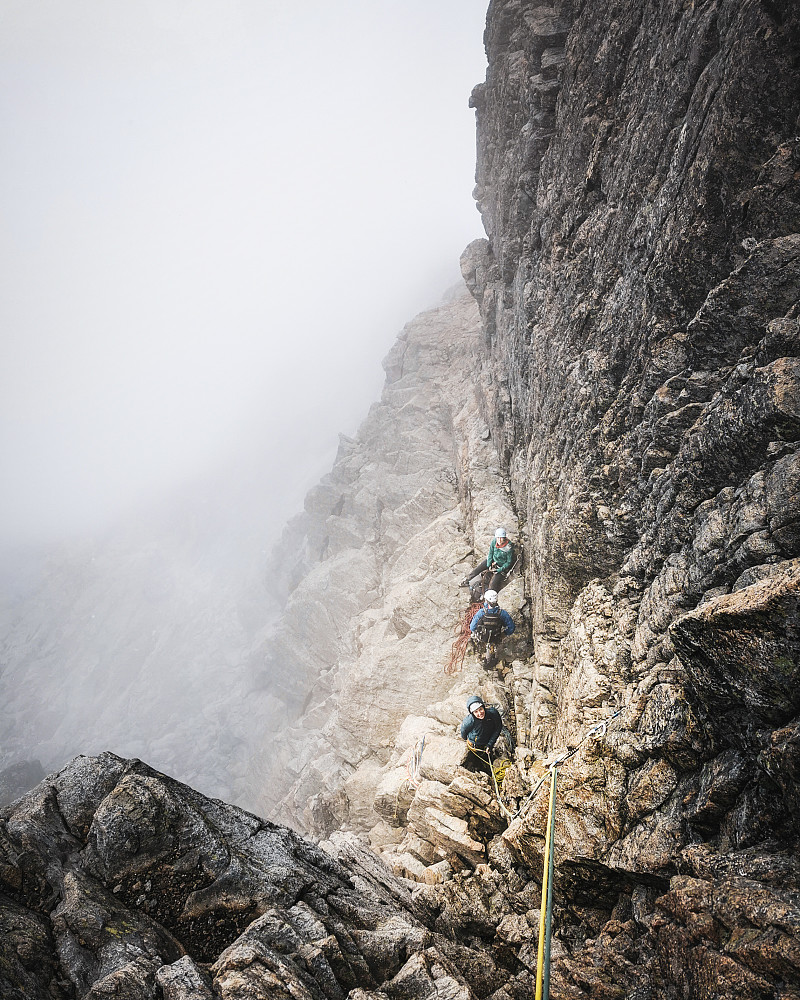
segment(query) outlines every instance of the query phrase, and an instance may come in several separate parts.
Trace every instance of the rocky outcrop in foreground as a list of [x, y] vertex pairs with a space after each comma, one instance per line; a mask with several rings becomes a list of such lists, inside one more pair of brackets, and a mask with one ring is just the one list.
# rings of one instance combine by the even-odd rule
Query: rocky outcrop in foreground
[[140, 763], [107, 754], [76, 760], [0, 813], [0, 993], [5, 1000], [123, 997], [127, 1000], [239, 1000], [270, 996], [298, 1000], [409, 1000], [420, 998], [520, 1000], [531, 995], [531, 977], [506, 949], [487, 946], [480, 933], [493, 929], [485, 907], [468, 930], [463, 918], [457, 926], [428, 888], [394, 876], [352, 837], [338, 835], [325, 852], [288, 830], [200, 794]]

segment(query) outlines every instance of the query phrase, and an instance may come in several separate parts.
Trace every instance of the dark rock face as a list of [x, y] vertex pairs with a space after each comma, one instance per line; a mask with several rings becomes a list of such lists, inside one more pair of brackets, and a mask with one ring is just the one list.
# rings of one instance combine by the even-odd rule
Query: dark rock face
[[[555, 996], [623, 997], [635, 989], [673, 998], [800, 996], [799, 898], [792, 857], [800, 836], [797, 789], [800, 731], [798, 617], [800, 378], [800, 11], [795, 3], [723, 0], [694, 3], [493, 1], [487, 24], [488, 75], [472, 96], [478, 119], [477, 198], [489, 239], [470, 245], [461, 261], [465, 279], [480, 305], [484, 326], [484, 368], [491, 382], [488, 423], [508, 472], [525, 532], [536, 666], [552, 668], [552, 680], [542, 691], [538, 737], [545, 749], [567, 744], [614, 705], [625, 709], [602, 751], [576, 757], [574, 778], [565, 774], [560, 855], [572, 868], [561, 880], [560, 954], [554, 963]], [[608, 866], [604, 889], [588, 909], [577, 869]], [[668, 893], [625, 882], [635, 872], [673, 879]], [[507, 837], [520, 860], [527, 851], [525, 830]]]
[[[459, 301], [410, 328], [387, 362], [387, 391], [355, 441], [344, 441], [333, 474], [312, 493], [301, 528], [308, 566], [292, 588], [284, 624], [298, 631], [305, 607], [337, 608], [338, 616], [317, 614], [295, 673], [318, 681], [299, 711], [292, 752], [265, 746], [269, 767], [291, 771], [279, 794], [319, 832], [343, 823], [365, 830], [396, 870], [430, 882], [421, 886], [391, 875], [349, 835], [333, 835], [326, 854], [288, 831], [200, 795], [134, 761], [81, 758], [0, 814], [0, 981], [8, 997], [188, 997], [529, 998], [532, 991], [547, 796], [525, 799], [551, 753], [581, 744], [559, 776], [552, 997], [630, 999], [800, 998], [800, 349], [800, 10], [781, 0], [611, 0], [604, 4], [493, 0], [487, 24], [488, 76], [473, 94], [479, 134], [478, 199], [489, 238], [467, 248], [461, 266], [483, 317]], [[474, 662], [455, 678], [441, 674], [451, 634], [439, 621], [459, 604], [458, 581], [497, 523], [509, 524], [526, 551], [522, 573], [504, 593], [531, 638], [491, 681]], [[503, 789], [522, 811], [505, 828], [490, 783], [460, 769], [463, 747], [454, 736], [466, 694], [476, 689], [507, 705], [520, 743]], [[409, 760], [424, 734], [428, 740], [415, 785], [409, 788]], [[612, 725], [581, 743], [587, 729], [617, 710]]]
[[[0, 993], [5, 1000], [55, 1000], [72, 997], [186, 1000], [263, 997], [394, 1000], [439, 996], [465, 1000], [478, 996], [523, 997], [530, 994], [530, 976], [479, 952], [434, 929], [439, 908], [389, 871], [353, 839], [339, 837], [335, 846], [338, 860], [288, 830], [200, 794], [140, 763], [105, 754], [95, 758], [78, 758], [0, 814]], [[511, 992], [496, 992], [509, 980]]]

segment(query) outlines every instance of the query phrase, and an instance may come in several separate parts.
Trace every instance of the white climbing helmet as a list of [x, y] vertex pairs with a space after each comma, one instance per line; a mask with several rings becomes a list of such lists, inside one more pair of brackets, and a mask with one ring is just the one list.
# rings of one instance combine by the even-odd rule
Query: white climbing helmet
[[486, 602], [490, 604], [496, 604], [498, 601], [498, 593], [493, 590], [487, 590], [484, 595]]
[[495, 532], [495, 538], [500, 539], [507, 538], [507, 533], [506, 529], [502, 527], [498, 527]]

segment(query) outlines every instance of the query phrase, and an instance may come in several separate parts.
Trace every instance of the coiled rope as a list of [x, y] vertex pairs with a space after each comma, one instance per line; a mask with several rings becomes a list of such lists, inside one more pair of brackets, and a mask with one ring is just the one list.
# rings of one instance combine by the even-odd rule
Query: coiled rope
[[481, 607], [481, 602], [470, 604], [469, 608], [462, 614], [455, 627], [456, 637], [452, 644], [451, 651], [448, 661], [444, 668], [444, 673], [449, 676], [461, 671], [471, 635], [470, 626], [473, 617]]

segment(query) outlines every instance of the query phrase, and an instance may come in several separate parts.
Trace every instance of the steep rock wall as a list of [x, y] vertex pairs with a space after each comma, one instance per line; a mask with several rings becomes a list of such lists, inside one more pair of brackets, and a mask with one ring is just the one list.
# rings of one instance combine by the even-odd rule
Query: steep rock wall
[[[529, 556], [527, 575], [536, 668], [552, 667], [552, 681], [533, 694], [533, 744], [547, 751], [571, 744], [614, 703], [623, 710], [602, 746], [581, 753], [563, 775], [560, 826], [563, 960], [555, 966], [560, 996], [601, 996], [617, 962], [634, 968], [612, 973], [617, 987], [653, 989], [666, 996], [794, 996], [800, 984], [800, 963], [787, 926], [782, 932], [748, 908], [748, 895], [797, 912], [797, 879], [785, 869], [800, 832], [793, 783], [798, 767], [798, 440], [800, 429], [800, 186], [797, 7], [788, 3], [540, 4], [492, 2], [486, 33], [490, 72], [472, 97], [478, 113], [478, 200], [489, 239], [470, 245], [461, 262], [465, 277], [480, 304], [487, 337], [484, 369], [491, 383], [488, 422], [510, 478]], [[536, 863], [541, 815], [504, 833], [517, 858]], [[634, 873], [672, 877], [672, 890], [657, 903], [625, 880]], [[601, 913], [615, 908], [616, 924], [603, 932]]]
[[[800, 523], [800, 146], [797, 53], [800, 27], [794, 4], [750, 1], [490, 4], [486, 34], [487, 82], [472, 93], [478, 117], [477, 200], [489, 239], [471, 244], [461, 270], [481, 310], [467, 348], [453, 326], [447, 378], [433, 377], [438, 404], [453, 413], [448, 430], [453, 492], [441, 494], [441, 505], [411, 524], [382, 568], [383, 591], [364, 592], [338, 621], [380, 624], [368, 647], [323, 642], [329, 688], [317, 711], [299, 716], [282, 813], [321, 831], [339, 822], [362, 829], [398, 872], [430, 882], [444, 881], [439, 898], [451, 927], [480, 927], [525, 964], [530, 961], [536, 922], [526, 895], [529, 874], [541, 869], [545, 804], [526, 795], [564, 747], [580, 747], [560, 776], [554, 996], [795, 997], [798, 993], [798, 524]], [[489, 680], [471, 664], [454, 680], [437, 675], [448, 637], [430, 630], [424, 641], [406, 645], [390, 676], [381, 670], [361, 689], [353, 684], [370, 661], [382, 664], [399, 590], [408, 598], [403, 622], [431, 613], [437, 623], [459, 605], [452, 589], [473, 545], [488, 536], [492, 518], [509, 519], [526, 548], [524, 579], [510, 598], [531, 646], [518, 646]], [[489, 780], [467, 775], [453, 737], [461, 697], [474, 686], [501, 705], [521, 741], [502, 791], [508, 809], [499, 811]], [[333, 476], [348, 476], [348, 493], [325, 499], [306, 536], [328, 537], [322, 526], [359, 532], [356, 520], [341, 520], [351, 497], [360, 495], [373, 428]], [[404, 580], [395, 556], [425, 536], [427, 515], [440, 541], [443, 515], [453, 544], [447, 567], [434, 561], [420, 577]], [[374, 726], [351, 697], [382, 702], [378, 677], [391, 676], [390, 688], [415, 694], [397, 699]], [[346, 551], [353, 567], [366, 555], [351, 541], [317, 553], [315, 574]], [[394, 511], [409, 499], [385, 488], [374, 451], [370, 492], [390, 495]], [[395, 430], [414, 443], [430, 404]], [[292, 594], [297, 608], [311, 607], [308, 575]], [[391, 386], [371, 420], [391, 420]], [[607, 730], [583, 740], [590, 727], [614, 716]]]
[[[411, 323], [387, 364], [387, 389], [354, 442], [345, 442], [333, 473], [312, 496], [292, 538], [305, 556], [274, 651], [296, 691], [313, 690], [251, 768], [250, 791], [280, 815], [322, 835], [339, 824], [364, 832], [397, 873], [437, 885], [443, 923], [507, 949], [530, 968], [536, 923], [530, 877], [542, 868], [545, 798], [528, 796], [551, 762], [569, 747], [578, 748], [560, 775], [553, 996], [791, 997], [800, 991], [798, 872], [798, 567], [800, 396], [800, 166], [797, 7], [782, 2], [550, 3], [494, 0], [487, 18], [488, 79], [472, 93], [478, 121], [477, 199], [488, 237], [466, 249], [461, 269], [480, 310], [480, 328], [462, 301]], [[470, 661], [457, 677], [444, 677], [450, 625], [465, 608], [456, 583], [498, 521], [507, 521], [527, 553], [522, 572], [504, 597], [525, 634], [490, 677]], [[475, 774], [453, 731], [471, 689], [498, 703], [519, 742], [498, 799], [488, 778]]]
[[[279, 714], [269, 721], [261, 752], [253, 760], [239, 796], [253, 807], [307, 831], [325, 834], [341, 825], [364, 830], [377, 823], [372, 801], [394, 749], [394, 739], [406, 715], [420, 715], [461, 679], [448, 678], [444, 671], [467, 593], [457, 586], [467, 570], [484, 558], [493, 529], [501, 523], [516, 535], [516, 519], [508, 488], [483, 417], [484, 381], [476, 372], [482, 334], [476, 304], [462, 287], [446, 302], [409, 323], [384, 364], [388, 379], [380, 402], [374, 405], [354, 440], [344, 438], [331, 473], [307, 497], [304, 513], [289, 526], [274, 561], [287, 567], [283, 585], [290, 591], [280, 628], [265, 646], [264, 683], [272, 689], [274, 676], [282, 677]], [[519, 575], [504, 592], [504, 605], [522, 617], [524, 596]]]

